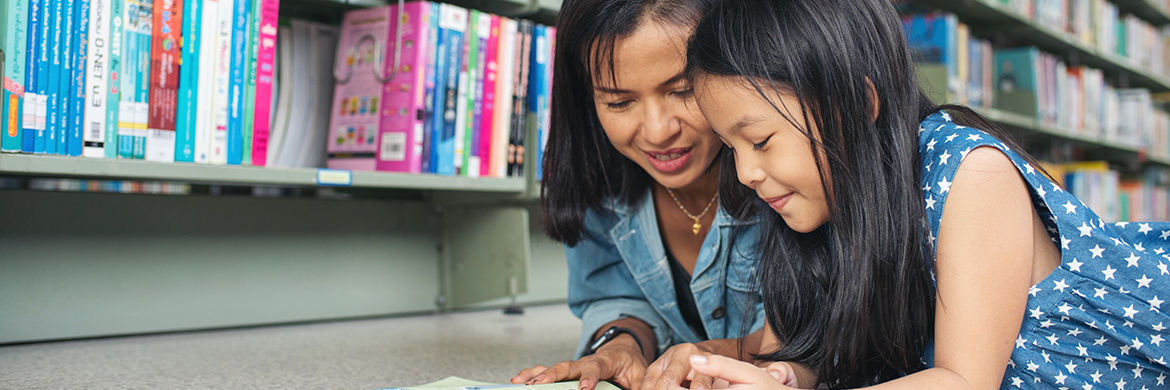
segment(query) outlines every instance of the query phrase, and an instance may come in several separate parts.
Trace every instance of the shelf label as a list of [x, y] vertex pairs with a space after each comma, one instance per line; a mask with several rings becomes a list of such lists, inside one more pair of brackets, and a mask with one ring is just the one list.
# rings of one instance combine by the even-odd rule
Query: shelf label
[[352, 172], [348, 170], [322, 169], [318, 169], [317, 174], [317, 184], [323, 186], [348, 186], [352, 185]]

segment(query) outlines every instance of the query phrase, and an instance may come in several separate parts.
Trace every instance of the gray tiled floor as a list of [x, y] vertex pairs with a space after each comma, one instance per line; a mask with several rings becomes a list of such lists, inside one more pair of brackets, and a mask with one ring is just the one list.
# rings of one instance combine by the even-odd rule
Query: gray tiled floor
[[564, 305], [528, 307], [523, 316], [505, 316], [498, 310], [383, 319], [65, 342], [0, 347], [0, 389], [374, 389], [382, 387], [419, 385], [453, 375], [471, 379], [503, 383], [522, 368], [537, 364], [548, 364], [571, 357], [580, 331], [580, 322]]

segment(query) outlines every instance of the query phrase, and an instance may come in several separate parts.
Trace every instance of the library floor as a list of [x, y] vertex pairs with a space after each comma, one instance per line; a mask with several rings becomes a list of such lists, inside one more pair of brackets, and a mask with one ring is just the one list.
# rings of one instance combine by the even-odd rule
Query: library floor
[[61, 389], [84, 388], [121, 389], [367, 389], [424, 384], [453, 375], [476, 380], [505, 383], [521, 369], [537, 364], [548, 364], [571, 358], [582, 325], [564, 304], [528, 307], [521, 316], [504, 315], [500, 310], [451, 313], [435, 315], [199, 332], [48, 343], [0, 347], [0, 389]]

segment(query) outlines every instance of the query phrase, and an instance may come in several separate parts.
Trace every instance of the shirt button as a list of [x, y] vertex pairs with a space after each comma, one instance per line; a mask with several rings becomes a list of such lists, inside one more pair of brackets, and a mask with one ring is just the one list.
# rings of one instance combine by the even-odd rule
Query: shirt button
[[716, 319], [720, 319], [724, 317], [726, 313], [726, 312], [725, 308], [721, 306], [714, 309], [711, 315]]

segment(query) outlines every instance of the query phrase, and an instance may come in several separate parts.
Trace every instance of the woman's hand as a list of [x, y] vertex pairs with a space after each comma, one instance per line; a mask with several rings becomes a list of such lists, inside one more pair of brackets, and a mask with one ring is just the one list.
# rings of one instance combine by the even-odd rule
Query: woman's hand
[[562, 361], [550, 367], [538, 366], [523, 370], [510, 380], [514, 384], [543, 384], [575, 379], [579, 379], [578, 390], [593, 390], [599, 380], [609, 380], [623, 388], [631, 390], [639, 390], [644, 378], [648, 363], [636, 341], [630, 335], [621, 335], [600, 348], [593, 354], [574, 361]]
[[749, 363], [717, 355], [696, 354], [689, 357], [691, 368], [696, 376], [700, 375], [717, 378], [728, 383], [727, 388], [733, 390], [784, 390], [798, 387], [798, 383], [795, 370], [791, 364], [783, 362], [774, 362], [762, 367], [758, 367]]
[[647, 368], [645, 378], [642, 385], [643, 390], [666, 390], [681, 386], [689, 380], [691, 390], [714, 389], [712, 377], [701, 374], [695, 374], [692, 370], [690, 357], [694, 355], [710, 355], [712, 351], [697, 344], [686, 343], [676, 345], [667, 350], [651, 365]]

